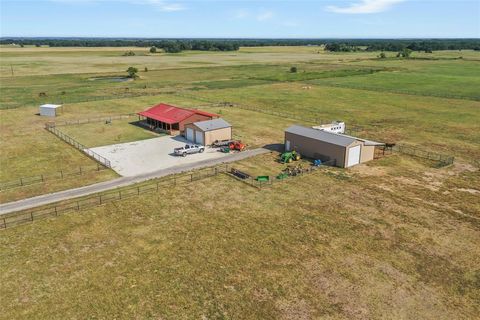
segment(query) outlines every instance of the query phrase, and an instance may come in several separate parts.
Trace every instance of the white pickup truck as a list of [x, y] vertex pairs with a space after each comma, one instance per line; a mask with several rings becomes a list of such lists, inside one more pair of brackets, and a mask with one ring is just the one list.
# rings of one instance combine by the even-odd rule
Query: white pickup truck
[[205, 151], [205, 147], [204, 146], [194, 145], [188, 145], [188, 144], [183, 147], [177, 148], [174, 149], [174, 154], [178, 156], [182, 156], [185, 157], [188, 155], [186, 154], [202, 153]]

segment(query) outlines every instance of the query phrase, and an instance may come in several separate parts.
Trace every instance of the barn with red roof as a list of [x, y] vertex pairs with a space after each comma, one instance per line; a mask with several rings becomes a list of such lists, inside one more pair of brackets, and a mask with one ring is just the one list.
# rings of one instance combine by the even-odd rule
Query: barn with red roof
[[170, 134], [179, 133], [183, 133], [186, 124], [220, 118], [217, 114], [210, 113], [194, 109], [188, 109], [162, 103], [161, 103], [137, 114], [142, 117], [143, 117], [150, 128], [154, 130], [159, 130], [167, 132]]

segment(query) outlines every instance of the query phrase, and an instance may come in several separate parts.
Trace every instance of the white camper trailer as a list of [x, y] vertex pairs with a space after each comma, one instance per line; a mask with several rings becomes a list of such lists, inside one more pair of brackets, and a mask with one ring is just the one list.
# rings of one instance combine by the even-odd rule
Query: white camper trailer
[[314, 129], [335, 133], [339, 133], [341, 134], [345, 133], [345, 122], [341, 121], [335, 121], [329, 124], [325, 124], [317, 126], [312, 126], [313, 130]]

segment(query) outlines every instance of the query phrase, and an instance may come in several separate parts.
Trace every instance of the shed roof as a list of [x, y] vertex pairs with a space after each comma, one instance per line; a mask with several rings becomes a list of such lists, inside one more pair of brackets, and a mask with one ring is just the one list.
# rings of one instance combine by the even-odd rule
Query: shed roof
[[196, 122], [193, 124], [200, 129], [205, 132], [219, 129], [228, 128], [232, 126], [228, 123], [228, 122], [221, 118], [216, 119]]
[[342, 134], [336, 133], [339, 135], [346, 137], [348, 137], [356, 139], [356, 140], [364, 142], [364, 145], [367, 146], [384, 146], [385, 144], [386, 143], [378, 142], [361, 138], [349, 136], [349, 135]]
[[60, 107], [63, 105], [48, 104], [44, 104], [39, 106], [42, 108], [46, 108], [55, 109]]
[[161, 103], [137, 114], [166, 123], [172, 124], [180, 122], [188, 118], [193, 115], [197, 114], [202, 115], [209, 117], [217, 117], [218, 115], [211, 113], [205, 112], [200, 110], [188, 109], [162, 103]]
[[313, 139], [323, 141], [328, 143], [345, 147], [348, 146], [357, 140], [356, 138], [336, 134], [331, 132], [325, 131], [297, 125], [293, 125], [288, 128], [284, 131], [286, 132], [303, 136]]

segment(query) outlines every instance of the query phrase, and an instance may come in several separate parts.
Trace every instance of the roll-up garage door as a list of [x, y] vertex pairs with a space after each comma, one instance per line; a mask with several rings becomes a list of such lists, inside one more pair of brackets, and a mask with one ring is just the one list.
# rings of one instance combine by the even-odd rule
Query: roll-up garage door
[[195, 131], [195, 141], [197, 144], [204, 145], [204, 141], [203, 137], [204, 139], [203, 132], [201, 131]]
[[186, 128], [186, 139], [190, 141], [194, 142], [194, 130], [191, 128]]
[[360, 163], [360, 155], [361, 147], [362, 146], [359, 145], [349, 148], [348, 152], [348, 156], [347, 167], [349, 167]]

